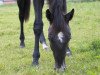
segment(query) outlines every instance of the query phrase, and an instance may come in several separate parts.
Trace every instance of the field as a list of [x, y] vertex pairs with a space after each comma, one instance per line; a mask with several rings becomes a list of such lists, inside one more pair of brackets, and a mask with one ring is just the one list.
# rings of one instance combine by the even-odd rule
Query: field
[[[70, 47], [72, 51], [72, 56], [70, 57], [66, 57], [67, 70], [66, 68], [65, 72], [57, 73], [59, 72], [54, 71], [54, 61], [53, 57], [52, 52], [49, 47], [49, 51], [46, 51], [42, 49], [42, 45], [40, 43], [40, 49], [41, 57], [39, 61], [40, 64], [39, 67], [31, 67], [33, 49], [34, 47], [34, 37], [33, 30], [34, 12], [33, 7], [31, 7], [31, 11], [30, 18], [29, 22], [25, 23], [25, 27], [24, 25], [25, 31], [25, 39], [26, 47], [22, 49], [20, 48], [19, 47], [19, 37], [20, 27], [18, 17], [18, 10], [17, 5], [5, 5], [0, 6], [0, 75], [100, 75], [100, 2], [90, 2], [76, 3], [72, 3], [68, 2], [68, 11], [70, 11], [73, 7], [75, 10], [75, 14], [73, 19], [70, 23], [70, 26], [72, 34], [72, 38], [70, 42]], [[45, 16], [45, 12], [47, 8], [47, 5], [45, 5], [43, 11], [44, 30], [45, 35], [47, 40], [48, 46], [49, 44], [48, 37], [48, 28], [49, 24]]]

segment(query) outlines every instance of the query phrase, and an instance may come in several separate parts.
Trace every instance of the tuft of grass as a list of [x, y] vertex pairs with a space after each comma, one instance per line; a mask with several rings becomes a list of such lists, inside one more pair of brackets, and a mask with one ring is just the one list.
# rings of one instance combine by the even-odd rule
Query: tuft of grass
[[100, 40], [93, 40], [90, 46], [90, 49], [95, 50], [96, 50], [100, 49]]

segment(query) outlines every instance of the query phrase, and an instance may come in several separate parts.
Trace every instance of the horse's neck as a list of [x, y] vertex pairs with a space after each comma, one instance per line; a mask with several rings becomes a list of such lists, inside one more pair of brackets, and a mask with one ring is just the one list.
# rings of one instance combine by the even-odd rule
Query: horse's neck
[[63, 15], [64, 14], [68, 13], [67, 12], [67, 7], [66, 3], [67, 5], [66, 0], [47, 0], [48, 2], [50, 12], [52, 12], [52, 9], [53, 11], [56, 5], [60, 5], [62, 8]]

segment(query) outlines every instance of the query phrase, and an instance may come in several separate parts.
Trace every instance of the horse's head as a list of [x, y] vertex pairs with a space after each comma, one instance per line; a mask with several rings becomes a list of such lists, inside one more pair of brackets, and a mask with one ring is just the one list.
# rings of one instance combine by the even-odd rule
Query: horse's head
[[[68, 48], [68, 44], [70, 40], [71, 36], [69, 24], [69, 22], [73, 17], [74, 13], [74, 9], [73, 9], [68, 13], [65, 15], [61, 15], [59, 18], [59, 15], [55, 17], [56, 14], [53, 14], [53, 13], [49, 11], [49, 8], [46, 12], [46, 16], [50, 23], [49, 32], [48, 38], [49, 38], [51, 49], [52, 49], [55, 61], [55, 68], [58, 69], [62, 68], [63, 71], [65, 67], [65, 61], [66, 51]], [[59, 11], [58, 14], [60, 13]], [[58, 23], [58, 27], [57, 25]]]
[[[73, 8], [70, 12], [64, 15], [63, 16], [63, 17], [65, 20], [66, 25], [68, 25], [69, 21], [73, 18], [74, 13], [74, 9]], [[50, 9], [47, 9], [46, 14], [46, 16], [51, 25], [52, 25], [54, 17], [53, 14], [48, 10]]]

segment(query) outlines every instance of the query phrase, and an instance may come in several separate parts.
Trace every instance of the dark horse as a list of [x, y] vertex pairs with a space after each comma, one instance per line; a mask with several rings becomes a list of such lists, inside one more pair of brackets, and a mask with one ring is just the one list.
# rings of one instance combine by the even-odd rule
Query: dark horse
[[[67, 14], [66, 7], [66, 0], [47, 0], [48, 2], [49, 8], [46, 12], [46, 16], [50, 23], [49, 32], [48, 39], [49, 37], [50, 45], [51, 49], [52, 49], [55, 61], [55, 69], [61, 69], [59, 68], [65, 69], [65, 62], [66, 50], [67, 52], [69, 51], [70, 53], [70, 50], [68, 46], [69, 40], [70, 42], [71, 35], [70, 31], [69, 22], [72, 18], [74, 13], [74, 9], [72, 9], [72, 11], [68, 13]], [[34, 9], [35, 13], [35, 19], [34, 26], [33, 30], [35, 35], [35, 43], [33, 55], [33, 60], [32, 64], [34, 65], [38, 65], [39, 64], [38, 61], [40, 57], [39, 46], [39, 40], [42, 43], [44, 48], [47, 48], [46, 42], [43, 32], [43, 26], [42, 15], [42, 11], [44, 3], [44, 0], [33, 0]], [[20, 34], [20, 46], [21, 48], [25, 47], [24, 38], [25, 40], [23, 25], [24, 21], [27, 21], [29, 17], [29, 13], [30, 9], [31, 0], [17, 0], [17, 2], [19, 9], [19, 17], [21, 29]]]

